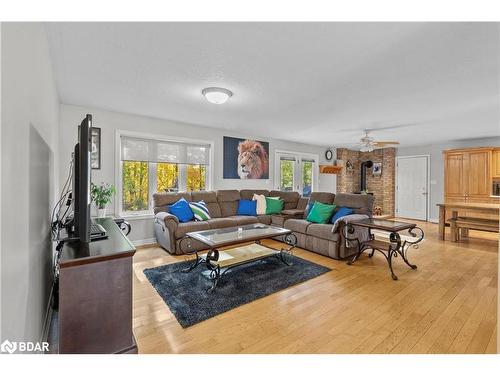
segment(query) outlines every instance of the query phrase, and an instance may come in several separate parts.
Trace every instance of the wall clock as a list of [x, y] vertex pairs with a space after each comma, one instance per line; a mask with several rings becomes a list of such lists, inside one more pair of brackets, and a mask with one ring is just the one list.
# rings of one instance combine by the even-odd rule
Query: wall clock
[[331, 161], [333, 158], [333, 151], [331, 149], [327, 149], [329, 150], [326, 150], [325, 154], [325, 158], [327, 161]]

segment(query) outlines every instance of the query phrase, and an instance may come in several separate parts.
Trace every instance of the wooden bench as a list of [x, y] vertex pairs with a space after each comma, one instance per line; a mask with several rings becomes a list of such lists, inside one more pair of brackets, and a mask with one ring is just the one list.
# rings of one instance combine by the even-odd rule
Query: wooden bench
[[499, 220], [481, 218], [469, 217], [461, 217], [459, 216], [454, 218], [449, 219], [451, 232], [451, 241], [456, 242], [460, 240], [460, 233], [462, 233], [462, 236], [466, 237], [466, 232], [470, 229], [491, 232], [499, 232]]

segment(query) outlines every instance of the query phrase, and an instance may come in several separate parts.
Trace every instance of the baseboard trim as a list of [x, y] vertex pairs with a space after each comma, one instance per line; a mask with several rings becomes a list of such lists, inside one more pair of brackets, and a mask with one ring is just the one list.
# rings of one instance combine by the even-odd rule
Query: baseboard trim
[[134, 246], [139, 246], [156, 244], [157, 242], [156, 238], [148, 238], [146, 239], [135, 240], [133, 241], [132, 242]]
[[429, 218], [428, 222], [429, 220], [429, 222], [436, 223], [436, 224], [439, 223], [439, 219], [437, 218]]

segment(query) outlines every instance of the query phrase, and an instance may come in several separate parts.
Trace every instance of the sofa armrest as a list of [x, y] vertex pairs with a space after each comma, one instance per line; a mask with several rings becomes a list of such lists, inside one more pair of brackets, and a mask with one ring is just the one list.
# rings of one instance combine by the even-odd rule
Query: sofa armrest
[[175, 253], [176, 250], [175, 246], [175, 236], [174, 234], [179, 224], [179, 220], [176, 216], [166, 212], [160, 212], [155, 215], [154, 223], [156, 239], [160, 245], [170, 253]]
[[285, 216], [287, 218], [303, 218], [304, 212], [304, 210], [300, 209], [287, 209], [282, 211], [281, 210], [281, 215]]

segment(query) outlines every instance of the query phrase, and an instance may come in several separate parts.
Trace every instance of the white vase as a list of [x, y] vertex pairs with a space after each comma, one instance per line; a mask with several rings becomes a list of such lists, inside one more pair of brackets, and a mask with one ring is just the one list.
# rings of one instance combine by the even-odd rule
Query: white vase
[[106, 215], [106, 208], [97, 208], [97, 217], [100, 218], [104, 218]]

